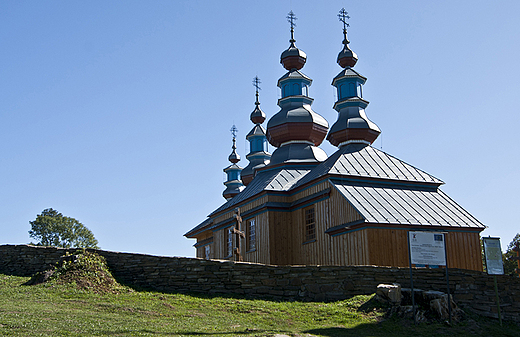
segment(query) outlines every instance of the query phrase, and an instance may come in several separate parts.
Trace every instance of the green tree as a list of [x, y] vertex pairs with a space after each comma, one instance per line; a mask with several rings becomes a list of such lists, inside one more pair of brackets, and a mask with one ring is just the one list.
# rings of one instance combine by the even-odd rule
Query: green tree
[[98, 248], [98, 242], [91, 231], [77, 220], [73, 218], [64, 216], [56, 210], [50, 208], [45, 210], [38, 215], [34, 221], [30, 221], [31, 229], [29, 232], [30, 237], [39, 241], [35, 245], [46, 246], [52, 246], [66, 248]]
[[520, 245], [520, 234], [519, 232], [509, 244], [507, 250], [503, 255], [504, 273], [507, 275], [516, 275], [515, 270], [518, 266], [517, 261], [510, 258], [518, 256], [517, 255], [517, 254], [513, 249], [518, 242]]

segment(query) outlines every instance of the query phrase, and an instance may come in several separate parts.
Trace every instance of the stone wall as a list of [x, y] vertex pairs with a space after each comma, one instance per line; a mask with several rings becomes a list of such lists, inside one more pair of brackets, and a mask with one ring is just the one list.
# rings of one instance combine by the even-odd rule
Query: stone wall
[[[236, 294], [257, 297], [270, 297], [276, 299], [311, 301], [328, 301], [345, 299], [356, 295], [374, 293], [377, 285], [381, 283], [399, 283], [404, 287], [410, 287], [409, 268], [401, 268], [366, 266], [275, 266], [227, 261], [177, 257], [167, 257], [93, 250], [106, 258], [108, 266], [118, 281], [125, 284], [167, 292], [190, 292]], [[455, 300], [460, 306], [489, 317], [497, 317], [493, 277], [481, 272], [455, 269], [449, 269], [450, 288]], [[20, 276], [29, 276], [39, 271], [45, 270], [69, 250], [49, 247], [38, 247], [23, 245], [0, 245], [0, 272]], [[497, 276], [502, 316], [506, 319], [520, 322], [520, 279], [507, 276]], [[441, 269], [421, 269], [413, 269], [414, 287], [429, 290], [446, 291], [445, 272]]]

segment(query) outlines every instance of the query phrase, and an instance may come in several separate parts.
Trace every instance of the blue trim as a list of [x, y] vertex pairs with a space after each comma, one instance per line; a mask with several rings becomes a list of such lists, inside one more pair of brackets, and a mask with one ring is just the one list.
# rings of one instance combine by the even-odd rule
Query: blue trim
[[231, 224], [222, 226], [223, 227], [218, 227], [214, 229], [212, 229], [212, 232], [217, 232], [221, 230], [226, 229], [234, 225], [233, 224], [232, 222]]
[[370, 184], [370, 187], [386, 187], [393, 188], [398, 187], [401, 189], [416, 189], [419, 187], [431, 191], [437, 191], [440, 185], [439, 183], [418, 182], [406, 180], [407, 181], [397, 180], [393, 180], [385, 178], [344, 178], [332, 176], [328, 179], [334, 184], [339, 183], [337, 184], [349, 183], [349, 185], [356, 185], [360, 186], [363, 185]]
[[244, 218], [242, 219], [245, 221], [249, 220], [255, 217], [268, 211], [269, 210], [265, 209], [261, 211], [256, 213], [255, 212], [251, 214]]
[[[365, 226], [350, 230], [343, 231], [343, 232], [335, 234], [331, 234], [330, 236], [333, 237], [353, 232], [366, 229], [382, 229], [401, 230], [405, 230], [410, 231], [408, 230], [419, 231], [429, 231], [436, 232], [440, 231], [447, 232], [460, 232], [464, 233], [473, 232], [478, 232], [474, 230], [460, 230], [446, 229], [445, 227], [435, 228], [422, 229], [420, 228], [412, 228], [390, 227], [393, 225], [389, 224], [388, 226]], [[419, 225], [410, 225], [413, 226], [421, 226]]]
[[293, 211], [310, 206], [322, 201], [330, 198], [330, 195], [327, 195], [323, 197], [318, 199], [313, 200], [298, 206], [298, 207], [293, 208], [289, 211]]
[[213, 243], [213, 241], [208, 243], [207, 243], [197, 246], [197, 244], [192, 245], [196, 248], [200, 248], [204, 247]]

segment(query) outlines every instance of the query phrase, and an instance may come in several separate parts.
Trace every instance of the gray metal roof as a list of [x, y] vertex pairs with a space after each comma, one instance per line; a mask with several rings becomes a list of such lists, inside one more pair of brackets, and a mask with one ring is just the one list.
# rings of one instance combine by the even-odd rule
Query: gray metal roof
[[362, 75], [358, 72], [352, 68], [348, 67], [350, 68], [343, 69], [333, 80], [332, 85], [334, 85], [336, 81], [342, 78], [347, 77], [353, 77], [361, 79], [363, 81], [363, 85], [366, 82], [367, 78]]
[[184, 236], [188, 237], [192, 237], [192, 235], [196, 233], [196, 232], [212, 223], [212, 219], [210, 218], [208, 218], [195, 227], [191, 229], [191, 230], [184, 234]]
[[314, 180], [326, 174], [339, 175], [344, 177], [371, 178], [390, 180], [404, 182], [425, 183], [439, 185], [444, 183], [435, 177], [382, 151], [363, 144], [350, 144], [339, 149], [326, 160], [318, 165], [312, 172], [298, 182], [297, 187]]
[[296, 79], [294, 78], [300, 79], [302, 78], [312, 83], [312, 79], [300, 71], [298, 70], [291, 70], [282, 76], [278, 81], [278, 86], [280, 86], [280, 82], [281, 82], [285, 79], [289, 78], [292, 79]]
[[227, 202], [210, 214], [210, 216], [221, 211], [229, 208], [239, 203], [260, 193], [265, 190], [272, 191], [287, 191], [293, 187], [298, 181], [300, 179], [310, 172], [310, 169], [296, 169], [280, 168], [274, 170], [260, 171], [250, 183], [246, 187], [242, 192]]
[[352, 175], [356, 176], [388, 179], [404, 181], [426, 182], [442, 184], [442, 181], [398, 159], [368, 145], [362, 150], [355, 152], [344, 154], [340, 156], [333, 167], [329, 171], [330, 174]]
[[464, 228], [485, 228], [485, 226], [445, 194], [438, 189], [408, 189], [396, 184], [395, 187], [387, 186], [379, 187], [333, 182], [336, 188], [365, 219], [367, 223], [414, 225], [459, 227]]

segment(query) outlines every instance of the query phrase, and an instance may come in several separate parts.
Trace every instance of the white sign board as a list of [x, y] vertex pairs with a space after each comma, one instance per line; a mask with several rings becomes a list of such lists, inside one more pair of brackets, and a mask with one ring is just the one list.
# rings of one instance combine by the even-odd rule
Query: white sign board
[[430, 265], [446, 266], [445, 243], [444, 234], [439, 232], [435, 232], [419, 231], [415, 232], [409, 231], [409, 247], [411, 262], [411, 264], [422, 265]]
[[485, 260], [486, 260], [486, 265], [487, 273], [491, 275], [503, 275], [504, 273], [501, 247], [499, 238], [484, 237], [483, 239]]

